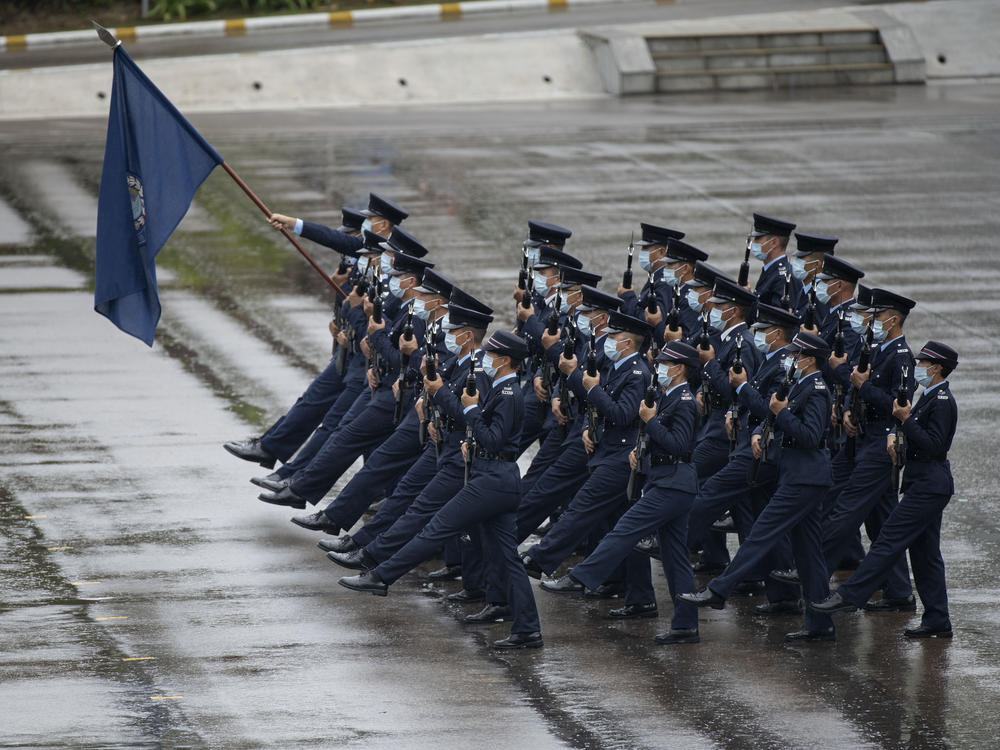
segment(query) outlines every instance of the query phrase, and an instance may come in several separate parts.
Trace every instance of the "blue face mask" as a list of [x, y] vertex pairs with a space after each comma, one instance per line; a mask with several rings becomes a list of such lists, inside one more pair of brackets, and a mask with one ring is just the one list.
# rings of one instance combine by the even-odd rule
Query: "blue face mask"
[[457, 341], [457, 335], [449, 331], [445, 333], [444, 344], [446, 349], [451, 353], [457, 356], [460, 355], [462, 347]]
[[825, 304], [829, 303], [831, 296], [828, 287], [828, 282], [825, 280], [816, 280], [814, 283], [814, 288], [817, 300], [822, 303]]
[[560, 312], [564, 314], [569, 313], [571, 306], [566, 295], [561, 298]]
[[719, 331], [725, 330], [723, 329], [724, 324], [721, 310], [717, 308], [713, 308], [709, 313], [709, 324]]
[[485, 353], [482, 362], [482, 368], [489, 378], [494, 379], [497, 374], [498, 370], [490, 353]]
[[527, 247], [525, 249], [527, 254], [528, 264], [529, 268], [533, 266], [539, 262], [540, 258], [540, 251], [538, 247]]
[[702, 305], [700, 301], [700, 293], [695, 289], [688, 289], [686, 295], [688, 307], [695, 312], [700, 312], [702, 309]]
[[762, 330], [754, 331], [754, 346], [761, 354], [767, 354], [770, 350], [770, 346], [767, 342], [767, 331]]
[[400, 278], [396, 276], [391, 276], [388, 283], [388, 287], [390, 294], [398, 299], [402, 299], [404, 291], [401, 285]]
[[875, 320], [872, 325], [873, 339], [881, 344], [887, 338], [888, 332], [884, 326], [884, 322], [879, 320]]
[[750, 246], [752, 255], [756, 258], [762, 262], [766, 260], [766, 255], [760, 242], [751, 242]]
[[365, 274], [369, 266], [369, 257], [366, 255], [361, 255], [357, 260], [356, 266], [359, 273], [361, 274]]
[[641, 268], [647, 272], [647, 273], [652, 271], [652, 263], [650, 259], [650, 251], [646, 249], [640, 249], [638, 261]]
[[790, 262], [791, 270], [794, 277], [801, 282], [804, 281], [807, 275], [805, 260], [798, 257], [791, 257]]
[[575, 324], [580, 335], [586, 337], [590, 337], [591, 333], [591, 321], [582, 313], [578, 313], [575, 318]]
[[658, 381], [661, 386], [668, 387], [673, 379], [669, 374], [669, 372], [672, 368], [672, 366], [665, 363], [660, 363], [657, 367], [657, 373]]
[[614, 362], [618, 360], [621, 356], [617, 348], [617, 341], [607, 336], [604, 341], [603, 346], [604, 352], [607, 358]]
[[926, 387], [931, 386], [932, 377], [928, 372], [928, 368], [925, 366], [920, 366], [918, 365], [914, 367], [914, 377], [919, 386]]
[[413, 301], [413, 305], [414, 315], [424, 321], [428, 320], [430, 311], [427, 307], [427, 303], [423, 300], [416, 297]]
[[662, 271], [662, 280], [672, 287], [677, 285], [679, 282], [675, 269], [668, 267], [664, 267]]
[[390, 275], [393, 269], [391, 253], [384, 252], [380, 256], [379, 263], [380, 268], [383, 275]]
[[364, 235], [364, 231], [372, 232], [372, 223], [370, 218], [365, 218], [362, 224], [362, 238]]
[[859, 335], [864, 335], [866, 330], [866, 326], [864, 322], [865, 318], [861, 313], [856, 312], [852, 312], [850, 316], [850, 325], [852, 330]]
[[535, 273], [533, 277], [533, 288], [536, 294], [544, 298], [548, 292], [547, 277], [539, 273]]

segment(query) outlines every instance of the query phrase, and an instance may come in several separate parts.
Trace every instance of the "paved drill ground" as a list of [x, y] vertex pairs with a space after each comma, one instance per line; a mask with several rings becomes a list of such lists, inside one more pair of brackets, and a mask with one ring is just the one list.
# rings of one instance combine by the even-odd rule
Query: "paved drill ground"
[[840, 235], [838, 253], [867, 269], [871, 281], [920, 300], [907, 328], [913, 345], [932, 337], [954, 343], [963, 360], [952, 382], [962, 415], [952, 457], [957, 489], [942, 530], [956, 636], [952, 642], [909, 643], [900, 636], [911, 615], [842, 615], [836, 644], [790, 647], [781, 639], [797, 618], [758, 619], [748, 598], [702, 615], [700, 645], [667, 650], [652, 642], [667, 620], [614, 624], [604, 617], [612, 604], [537, 594], [547, 647], [539, 652], [499, 655], [487, 647], [506, 627], [465, 628], [461, 610], [441, 598], [458, 584], [426, 585], [427, 565], [404, 579], [382, 600], [335, 586], [339, 574], [315, 547], [317, 536], [288, 524], [289, 512], [258, 502], [247, 478], [261, 471], [224, 453], [221, 442], [259, 432], [293, 400], [329, 355], [327, 291], [219, 170], [202, 186], [193, 211], [161, 255], [164, 319], [153, 351], [120, 333], [91, 310], [93, 240], [104, 121], [21, 122], [0, 127], [0, 618], [0, 745], [48, 747], [724, 747], [984, 747], [996, 744], [1000, 654], [995, 480], [1000, 272], [992, 261], [1000, 208], [999, 86], [969, 85], [607, 100], [552, 106], [327, 112], [198, 117], [194, 124], [275, 210], [335, 223], [340, 205], [361, 205], [370, 189], [395, 197], [412, 212], [406, 226], [431, 247], [439, 268], [496, 307], [502, 324], [513, 319], [510, 295], [527, 218], [547, 219], [573, 228], [572, 249], [614, 289], [621, 274], [629, 232], [645, 219], [681, 228], [723, 268], [735, 274], [752, 210], [795, 219], [804, 230]]

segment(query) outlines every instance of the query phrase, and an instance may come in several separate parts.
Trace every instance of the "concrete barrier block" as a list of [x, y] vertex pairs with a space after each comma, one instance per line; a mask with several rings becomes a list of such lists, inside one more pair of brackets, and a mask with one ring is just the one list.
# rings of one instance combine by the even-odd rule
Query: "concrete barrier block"
[[845, 31], [837, 31], [825, 32], [821, 34], [820, 43], [826, 46], [851, 45], [861, 45], [878, 43], [878, 33], [876, 29], [869, 30]]
[[792, 47], [819, 46], [820, 42], [820, 34], [817, 32], [807, 32], [789, 33], [766, 33], [759, 36], [761, 48], [774, 49]]
[[759, 46], [758, 36], [754, 34], [749, 35], [710, 35], [702, 36], [699, 40], [700, 49], [708, 51], [709, 50], [753, 49]]
[[648, 37], [646, 39], [650, 52], [654, 54], [662, 52], [678, 53], [695, 52], [700, 51], [699, 40], [693, 37]]
[[768, 56], [768, 66], [779, 67], [806, 66], [815, 66], [827, 64], [827, 56], [825, 52], [814, 52], [810, 53], [803, 52], [799, 53], [775, 53]]
[[580, 36], [587, 44], [594, 54], [598, 70], [608, 93], [620, 95], [651, 93], [656, 91], [656, 66], [645, 39], [638, 34], [608, 33], [597, 31], [580, 31]]
[[707, 62], [708, 69], [713, 70], [727, 69], [762, 68], [767, 66], [768, 62], [768, 56], [762, 54], [750, 55], [742, 54], [740, 55], [713, 55], [705, 58]]

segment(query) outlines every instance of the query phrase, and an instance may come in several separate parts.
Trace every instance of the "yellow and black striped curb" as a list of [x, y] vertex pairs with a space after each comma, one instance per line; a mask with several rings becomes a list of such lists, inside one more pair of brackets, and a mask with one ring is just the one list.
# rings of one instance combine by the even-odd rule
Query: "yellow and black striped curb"
[[[382, 8], [237, 19], [174, 23], [110, 29], [123, 42], [181, 36], [226, 37], [298, 29], [339, 28], [402, 20], [451, 21], [482, 15], [524, 11], [543, 11], [556, 12], [587, 6], [651, 3], [669, 4], [674, 0], [465, 0], [467, 1]], [[0, 36], [0, 51], [12, 52], [93, 43], [97, 37], [92, 29], [85, 30]]]

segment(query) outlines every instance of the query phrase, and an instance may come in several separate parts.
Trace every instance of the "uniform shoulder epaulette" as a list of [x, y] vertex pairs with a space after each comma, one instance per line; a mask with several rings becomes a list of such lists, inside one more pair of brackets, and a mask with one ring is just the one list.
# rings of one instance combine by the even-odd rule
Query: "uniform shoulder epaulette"
[[643, 374], [641, 370], [635, 369], [632, 372], [633, 376], [634, 375], [642, 376]]
[[899, 347], [896, 351], [897, 354], [908, 354], [910, 351], [908, 347]]
[[827, 386], [825, 382], [822, 378], [818, 378], [814, 380], [814, 390], [826, 390]]
[[691, 401], [695, 400], [693, 395], [689, 393], [685, 393], [680, 396], [680, 400], [685, 401]]
[[939, 391], [936, 398], [946, 400], [950, 400], [951, 396], [951, 394], [945, 391]]
[[504, 395], [513, 395], [514, 391], [513, 387], [509, 384], [505, 384], [502, 389], [501, 394]]

